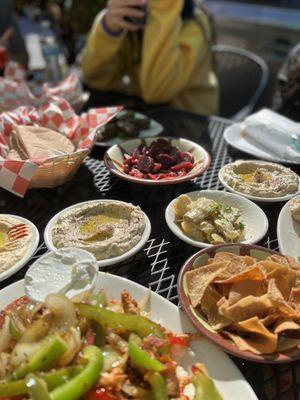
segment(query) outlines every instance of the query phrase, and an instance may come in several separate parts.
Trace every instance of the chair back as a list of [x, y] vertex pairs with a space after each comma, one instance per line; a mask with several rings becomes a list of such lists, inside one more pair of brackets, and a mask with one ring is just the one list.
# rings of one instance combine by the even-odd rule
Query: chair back
[[219, 81], [220, 89], [220, 116], [233, 119], [238, 121], [243, 119], [252, 112], [263, 94], [269, 80], [269, 69], [265, 61], [257, 55], [247, 50], [234, 46], [218, 44], [213, 47], [213, 54], [215, 65], [215, 71]]

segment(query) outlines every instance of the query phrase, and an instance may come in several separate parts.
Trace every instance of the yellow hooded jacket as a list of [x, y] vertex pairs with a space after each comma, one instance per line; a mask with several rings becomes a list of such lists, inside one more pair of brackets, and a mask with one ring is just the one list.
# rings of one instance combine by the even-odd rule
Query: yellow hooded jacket
[[[111, 35], [104, 30], [101, 21], [103, 12], [97, 16], [88, 37], [87, 43], [83, 52], [82, 67], [85, 83], [93, 89], [105, 91], [115, 91], [142, 98], [147, 103], [167, 103], [176, 108], [206, 115], [216, 114], [218, 110], [218, 83], [211, 66], [211, 29], [209, 21], [206, 15], [202, 10], [198, 11], [195, 19], [181, 21], [181, 11], [183, 7], [183, 0], [149, 0], [148, 5], [147, 23], [140, 42], [138, 34], [125, 32], [117, 36]], [[131, 79], [129, 84], [124, 81], [124, 75]]]

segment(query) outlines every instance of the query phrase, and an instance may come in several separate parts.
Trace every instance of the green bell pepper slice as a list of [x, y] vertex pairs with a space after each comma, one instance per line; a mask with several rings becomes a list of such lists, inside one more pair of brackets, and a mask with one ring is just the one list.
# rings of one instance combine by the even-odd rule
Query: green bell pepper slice
[[151, 356], [145, 351], [140, 347], [142, 341], [136, 334], [132, 333], [129, 338], [128, 347], [128, 354], [134, 364], [140, 367], [142, 367], [150, 371], [157, 371], [159, 372], [165, 369], [165, 366], [160, 362]]
[[9, 324], [9, 330], [11, 335], [14, 340], [19, 341], [22, 336], [24, 332], [20, 326], [19, 327], [15, 318], [12, 313], [11, 317], [10, 315]]
[[80, 315], [88, 319], [91, 319], [100, 323], [105, 326], [110, 327], [114, 329], [119, 329], [135, 333], [141, 337], [144, 337], [152, 334], [153, 335], [161, 338], [165, 336], [163, 328], [157, 324], [142, 316], [115, 312], [102, 307], [93, 306], [81, 303], [78, 303], [77, 305]]
[[[105, 343], [105, 330], [104, 326], [100, 323], [94, 321], [95, 327], [95, 345], [99, 347], [102, 347]], [[98, 307], [105, 307], [107, 303], [106, 295], [104, 290], [101, 290], [94, 298], [95, 305]]]
[[53, 390], [50, 394], [50, 400], [76, 400], [78, 399], [96, 384], [99, 379], [103, 364], [103, 358], [101, 350], [95, 346], [89, 346], [84, 349], [82, 358], [87, 362], [83, 369], [80, 373], [70, 380], [62, 385]]
[[39, 349], [25, 362], [18, 367], [13, 374], [14, 379], [24, 378], [27, 374], [33, 372], [38, 371], [42, 371], [50, 367], [66, 352], [67, 348], [66, 344], [58, 335], [54, 334], [45, 338], [41, 341]]
[[155, 372], [149, 377], [149, 381], [151, 385], [152, 391], [153, 400], [169, 400], [169, 396], [168, 395], [165, 381], [161, 374], [159, 372]]
[[100, 307], [101, 306], [106, 306], [107, 302], [107, 300], [106, 295], [104, 290], [100, 290], [99, 293], [94, 296], [94, 299], [96, 306]]
[[[82, 371], [83, 367], [81, 366], [72, 366], [50, 372], [37, 375], [45, 381], [49, 391], [61, 385]], [[9, 397], [27, 394], [28, 390], [26, 384], [26, 378], [21, 380], [12, 380], [0, 382], [0, 396], [5, 396]]]
[[50, 395], [48, 391], [47, 386], [44, 380], [41, 378], [33, 374], [29, 374], [26, 380], [27, 384], [28, 392], [32, 399], [37, 400], [51, 400]]
[[201, 372], [199, 369], [194, 375], [191, 380], [191, 381], [195, 387], [196, 392], [195, 395], [194, 400], [222, 400], [222, 398], [217, 389], [212, 379], [203, 372], [205, 371]]

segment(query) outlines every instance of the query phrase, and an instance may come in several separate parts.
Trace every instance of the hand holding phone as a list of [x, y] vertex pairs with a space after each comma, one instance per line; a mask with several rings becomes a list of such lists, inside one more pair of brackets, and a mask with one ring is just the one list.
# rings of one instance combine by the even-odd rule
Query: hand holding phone
[[107, 25], [110, 30], [116, 32], [121, 30], [134, 31], [138, 30], [145, 24], [146, 12], [146, 8], [147, 0], [109, 0], [107, 6], [107, 12], [104, 18]]

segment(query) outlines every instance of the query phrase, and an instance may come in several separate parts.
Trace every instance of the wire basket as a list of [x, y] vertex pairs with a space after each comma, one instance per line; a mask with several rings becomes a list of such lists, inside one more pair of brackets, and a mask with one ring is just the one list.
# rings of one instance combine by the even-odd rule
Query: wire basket
[[89, 153], [91, 149], [84, 149], [86, 150], [79, 151], [69, 154], [57, 157], [53, 159], [45, 161], [43, 164], [41, 164], [33, 176], [29, 185], [29, 188], [53, 188], [61, 185], [72, 179], [75, 174], [86, 157]]

